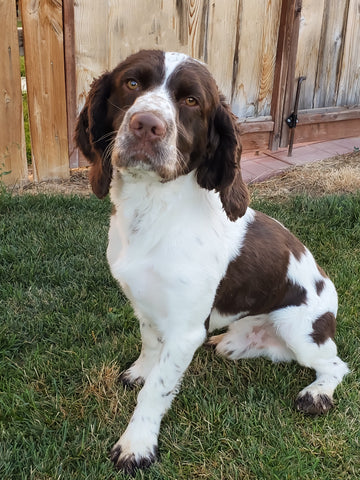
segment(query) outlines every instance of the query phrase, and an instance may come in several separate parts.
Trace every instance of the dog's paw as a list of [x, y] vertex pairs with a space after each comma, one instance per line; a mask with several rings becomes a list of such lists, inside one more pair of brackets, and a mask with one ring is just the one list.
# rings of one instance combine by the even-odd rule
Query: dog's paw
[[241, 357], [241, 353], [238, 351], [237, 346], [227, 334], [223, 333], [218, 335], [212, 336], [208, 339], [208, 341], [204, 344], [206, 348], [213, 349], [218, 354], [222, 356], [231, 360], [234, 360]]
[[158, 459], [158, 453], [157, 446], [138, 448], [134, 452], [122, 445], [121, 439], [113, 447], [110, 453], [110, 458], [116, 469], [124, 472], [129, 475], [134, 476], [138, 469], [144, 469], [149, 467]]
[[128, 369], [120, 373], [119, 377], [119, 381], [123, 383], [123, 385], [131, 389], [137, 386], [141, 386], [144, 384], [145, 380], [143, 376], [139, 375], [136, 371], [133, 367], [133, 366]]
[[320, 415], [328, 412], [333, 406], [333, 399], [326, 394], [316, 394], [314, 395], [308, 391], [304, 391], [299, 394], [296, 400], [295, 404], [297, 410], [302, 412], [306, 414], [315, 415]]
[[136, 386], [142, 386], [154, 366], [154, 362], [157, 357], [149, 355], [145, 356], [146, 355], [141, 354], [139, 358], [128, 368], [121, 373], [120, 372], [119, 380], [126, 386], [132, 388]]
[[222, 334], [218, 335], [212, 336], [204, 343], [204, 347], [209, 349], [213, 349], [216, 350], [218, 345], [220, 344], [223, 339], [225, 335], [226, 334]]

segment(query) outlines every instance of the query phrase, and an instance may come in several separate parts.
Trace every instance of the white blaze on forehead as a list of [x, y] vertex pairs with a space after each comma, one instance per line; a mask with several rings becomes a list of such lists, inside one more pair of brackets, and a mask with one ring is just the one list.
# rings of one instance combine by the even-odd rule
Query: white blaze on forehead
[[173, 72], [179, 64], [180, 64], [186, 60], [189, 59], [189, 56], [185, 54], [181, 53], [173, 52], [165, 52], [165, 83], [169, 77]]
[[157, 114], [169, 125], [175, 123], [175, 109], [170, 96], [164, 85], [162, 85], [138, 97], [134, 103], [129, 109], [125, 117], [125, 125], [132, 115], [137, 112], [152, 112]]

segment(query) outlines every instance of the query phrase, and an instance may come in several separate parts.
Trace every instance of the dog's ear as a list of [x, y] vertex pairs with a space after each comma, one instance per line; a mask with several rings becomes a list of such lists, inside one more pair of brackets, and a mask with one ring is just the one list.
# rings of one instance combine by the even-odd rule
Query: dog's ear
[[89, 177], [92, 188], [95, 194], [100, 198], [105, 197], [108, 193], [112, 175], [112, 168], [109, 148], [113, 138], [113, 128], [110, 120], [107, 114], [108, 110], [107, 99], [109, 98], [111, 90], [111, 73], [105, 73], [92, 83], [86, 102], [77, 120], [75, 132], [75, 139], [76, 143], [84, 155], [91, 164]]
[[197, 180], [200, 186], [209, 190], [215, 190], [220, 193], [220, 197], [225, 211], [229, 219], [233, 221], [244, 215], [249, 203], [249, 194], [246, 186], [242, 179], [240, 167], [241, 147], [239, 129], [237, 125], [236, 118], [230, 110], [229, 106], [222, 101], [215, 111], [209, 123], [207, 153], [205, 161], [198, 167], [197, 174]]

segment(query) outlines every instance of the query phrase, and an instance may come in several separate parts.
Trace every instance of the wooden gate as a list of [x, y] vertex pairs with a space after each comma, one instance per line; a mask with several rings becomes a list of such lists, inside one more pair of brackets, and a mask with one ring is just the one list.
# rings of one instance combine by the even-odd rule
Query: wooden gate
[[296, 60], [295, 77], [306, 74], [306, 80], [302, 88], [299, 106], [299, 120], [295, 140], [300, 143], [316, 140], [321, 141], [331, 139], [360, 136], [360, 0], [346, 0], [342, 1], [334, 0], [303, 0], [302, 10], [299, 34], [299, 42]]

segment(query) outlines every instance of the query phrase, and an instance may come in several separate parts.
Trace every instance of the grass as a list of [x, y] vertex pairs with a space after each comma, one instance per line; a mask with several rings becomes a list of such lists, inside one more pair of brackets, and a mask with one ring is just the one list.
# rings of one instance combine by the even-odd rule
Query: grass
[[[136, 402], [136, 391], [127, 391], [116, 382], [119, 372], [140, 353], [138, 326], [131, 309], [111, 277], [105, 259], [106, 240], [110, 205], [92, 198], [39, 195], [12, 196], [2, 191], [0, 200], [0, 479], [5, 480], [85, 479], [94, 480], [125, 478], [121, 473], [115, 474], [106, 455], [124, 429]], [[331, 276], [338, 287], [340, 302], [337, 341], [341, 357], [349, 362], [352, 372], [336, 391], [336, 408], [328, 415], [316, 418], [306, 417], [294, 411], [293, 401], [298, 392], [313, 379], [313, 373], [295, 364], [274, 364], [262, 359], [233, 363], [214, 356], [213, 352], [200, 348], [196, 354], [178, 396], [163, 421], [159, 443], [161, 460], [144, 473], [138, 471], [136, 479], [263, 479], [314, 480], [355, 479], [360, 477], [359, 344], [358, 314], [360, 307], [360, 194], [312, 199], [302, 196], [279, 203], [255, 199], [255, 206], [285, 223], [312, 249], [319, 262]]]
[[20, 56], [20, 71], [21, 77], [25, 77], [26, 76], [25, 67], [25, 58], [24, 56]]

